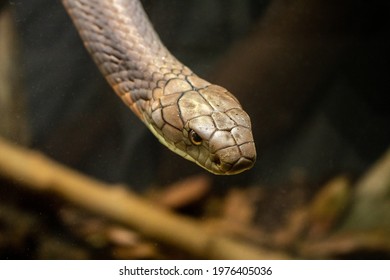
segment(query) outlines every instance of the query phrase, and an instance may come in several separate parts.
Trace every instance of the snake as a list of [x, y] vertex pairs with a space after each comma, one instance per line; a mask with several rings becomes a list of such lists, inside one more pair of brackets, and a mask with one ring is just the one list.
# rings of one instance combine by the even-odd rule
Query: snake
[[159, 37], [139, 0], [61, 0], [75, 26], [85, 47], [103, 75], [115, 92], [121, 99], [150, 130], [161, 143], [180, 156], [197, 164], [213, 174], [220, 175], [238, 174], [253, 167], [256, 160], [256, 151], [250, 118], [236, 97], [226, 89], [202, 79], [170, 53]]

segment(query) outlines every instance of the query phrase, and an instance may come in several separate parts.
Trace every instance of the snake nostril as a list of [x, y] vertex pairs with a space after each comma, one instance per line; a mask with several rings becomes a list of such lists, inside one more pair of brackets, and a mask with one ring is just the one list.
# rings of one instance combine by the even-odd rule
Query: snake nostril
[[212, 159], [212, 162], [217, 165], [220, 166], [221, 165], [221, 161], [218, 155], [214, 155]]

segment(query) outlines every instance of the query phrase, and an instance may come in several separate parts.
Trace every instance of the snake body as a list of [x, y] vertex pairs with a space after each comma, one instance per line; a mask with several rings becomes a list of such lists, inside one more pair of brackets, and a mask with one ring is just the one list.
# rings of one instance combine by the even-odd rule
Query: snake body
[[256, 158], [256, 151], [251, 129], [250, 118], [233, 95], [222, 87], [211, 84], [195, 75], [191, 70], [176, 59], [165, 47], [154, 30], [139, 0], [63, 0], [64, 5], [79, 32], [84, 44], [108, 82], [123, 101], [147, 126], [160, 141], [174, 152], [215, 174], [237, 174], [252, 167]]

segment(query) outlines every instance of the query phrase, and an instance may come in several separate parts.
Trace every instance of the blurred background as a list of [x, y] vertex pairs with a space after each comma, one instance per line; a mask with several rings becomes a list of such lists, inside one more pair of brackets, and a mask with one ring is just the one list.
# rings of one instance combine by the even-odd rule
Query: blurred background
[[[159, 201], [170, 195], [180, 193], [170, 207], [179, 213], [201, 219], [223, 221], [226, 232], [259, 246], [266, 245], [299, 258], [390, 258], [390, 156], [388, 151], [390, 140], [390, 114], [388, 69], [390, 65], [390, 4], [384, 1], [236, 0], [192, 1], [142, 1], [158, 34], [171, 52], [201, 77], [225, 87], [235, 94], [252, 119], [258, 159], [253, 169], [236, 176], [221, 177], [212, 175], [168, 151], [115, 95], [89, 57], [60, 1], [40, 0], [0, 1], [0, 135], [16, 143], [35, 149], [60, 162], [105, 182], [125, 184], [140, 195]], [[170, 248], [150, 246], [146, 240], [134, 242], [135, 232], [121, 228], [54, 197], [9, 187], [13, 183], [0, 178], [0, 258], [192, 258], [182, 252]], [[377, 179], [364, 180], [372, 175]], [[173, 187], [184, 180], [178, 189]]]

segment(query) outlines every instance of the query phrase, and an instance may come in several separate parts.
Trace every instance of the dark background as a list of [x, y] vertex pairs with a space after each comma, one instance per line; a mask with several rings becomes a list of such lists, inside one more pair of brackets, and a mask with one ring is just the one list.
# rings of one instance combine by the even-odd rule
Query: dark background
[[[60, 1], [44, 0], [9, 1], [16, 24], [20, 50], [20, 60], [17, 73], [21, 82], [20, 98], [25, 98], [30, 139], [29, 146], [39, 150], [59, 161], [104, 181], [115, 183], [122, 182], [139, 192], [145, 192], [154, 186], [165, 186], [194, 174], [209, 176], [213, 181], [213, 192], [224, 193], [235, 186], [244, 191], [248, 186], [268, 192], [257, 205], [253, 222], [270, 229], [280, 226], [282, 219], [301, 200], [308, 200], [330, 179], [342, 174], [354, 181], [359, 179], [387, 150], [390, 139], [390, 103], [386, 100], [389, 93], [389, 3], [384, 1], [339, 1], [283, 0], [263, 1], [245, 0], [143, 1], [144, 6], [160, 36], [171, 52], [200, 76], [225, 87], [235, 94], [251, 117], [258, 155], [257, 163], [253, 169], [236, 176], [214, 176], [195, 165], [173, 154], [159, 143], [146, 128], [114, 94], [89, 57]], [[4, 246], [11, 249], [2, 253], [6, 257], [51, 258], [48, 254], [39, 255], [22, 251], [27, 247], [32, 252], [41, 239], [60, 238], [59, 244], [75, 241], [64, 229], [56, 200], [29, 193], [13, 192], [3, 188], [0, 198], [12, 202], [8, 210], [5, 204], [0, 226], [7, 229], [8, 223], [17, 229], [20, 220], [28, 228], [42, 228], [51, 234], [48, 238], [34, 229], [32, 236], [27, 233], [24, 246], [11, 229], [6, 236], [15, 236], [16, 251], [5, 238]], [[14, 214], [15, 205], [24, 207], [31, 216]], [[192, 209], [185, 213], [200, 213], [201, 209]], [[95, 251], [90, 256], [96, 258], [100, 253]]]

